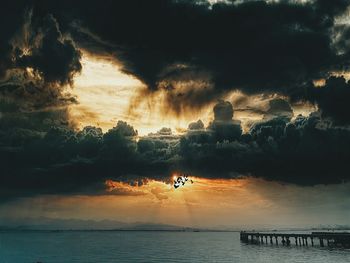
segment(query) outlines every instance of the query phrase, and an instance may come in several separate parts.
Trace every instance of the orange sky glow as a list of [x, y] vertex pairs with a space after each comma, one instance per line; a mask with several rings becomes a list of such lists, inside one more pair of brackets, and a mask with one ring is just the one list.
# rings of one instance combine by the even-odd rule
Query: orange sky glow
[[[281, 184], [277, 182], [270, 182], [254, 178], [230, 179], [207, 179], [189, 176], [195, 182], [176, 189], [169, 183], [151, 180], [145, 180], [143, 184], [138, 186], [132, 186], [125, 182], [107, 180], [105, 193], [98, 195], [43, 196], [23, 199], [17, 202], [15, 206], [10, 204], [1, 208], [6, 210], [8, 215], [25, 217], [32, 216], [45, 216], [55, 218], [81, 218], [97, 220], [109, 219], [125, 222], [149, 222], [194, 227], [217, 227], [221, 228], [230, 227], [262, 227], [304, 226], [309, 222], [324, 224], [333, 220], [340, 222], [350, 216], [349, 211], [347, 216], [331, 212], [342, 207], [349, 201], [347, 193], [350, 188], [350, 184], [334, 185], [329, 186], [303, 187]], [[323, 213], [321, 219], [319, 213]], [[324, 214], [325, 209], [329, 212]]]
[[[206, 126], [213, 118], [212, 110], [215, 102], [211, 103], [197, 110], [188, 110], [179, 115], [175, 114], [164, 107], [165, 95], [164, 90], [157, 91], [151, 96], [142, 96], [142, 93], [148, 89], [143, 84], [133, 76], [125, 74], [121, 71], [121, 67], [114, 59], [107, 57], [96, 57], [83, 52], [82, 63], [82, 73], [74, 78], [74, 87], [71, 93], [76, 96], [79, 103], [69, 107], [70, 118], [76, 123], [79, 128], [90, 125], [101, 127], [104, 132], [115, 126], [118, 120], [126, 121], [135, 127], [138, 131], [139, 135], [144, 136], [151, 132], [155, 132], [163, 127], [170, 127], [174, 133], [180, 133], [187, 129], [189, 123], [201, 119]], [[276, 96], [272, 93], [269, 97], [255, 96], [246, 96], [237, 90], [224, 95], [223, 99], [233, 102], [235, 113], [234, 118], [240, 120], [244, 131], [248, 131], [250, 123], [263, 119], [263, 115], [256, 112], [242, 109], [241, 101], [246, 101], [242, 108], [256, 108], [266, 110], [268, 100]], [[308, 104], [300, 104], [293, 107], [296, 116], [301, 113], [306, 116], [311, 112], [315, 110], [315, 106]]]

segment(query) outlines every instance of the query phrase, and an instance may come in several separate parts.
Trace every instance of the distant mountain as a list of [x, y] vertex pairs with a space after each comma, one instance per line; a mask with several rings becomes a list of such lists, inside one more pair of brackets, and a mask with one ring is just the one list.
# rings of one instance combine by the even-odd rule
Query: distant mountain
[[269, 231], [297, 231], [328, 230], [349, 230], [350, 226], [346, 225], [323, 225], [312, 227], [283, 227], [275, 228], [272, 226], [267, 227], [255, 225], [254, 227], [238, 227], [219, 225], [221, 226], [215, 226], [208, 228], [201, 228], [187, 227], [167, 224], [163, 224], [143, 222], [139, 222], [127, 223], [114, 220], [101, 220], [63, 219], [42, 217], [34, 218], [8, 218], [0, 217], [0, 230], [77, 230], [115, 230], [146, 231], [237, 231], [244, 230]]
[[41, 217], [37, 218], [7, 219], [0, 219], [0, 230], [148, 230], [171, 231], [177, 231], [192, 230], [191, 228], [187, 228], [179, 226], [163, 224], [145, 223], [141, 222], [133, 223], [126, 223], [118, 221], [112, 220], [103, 220], [99, 221], [93, 220], [69, 219], [58, 219], [52, 218]]

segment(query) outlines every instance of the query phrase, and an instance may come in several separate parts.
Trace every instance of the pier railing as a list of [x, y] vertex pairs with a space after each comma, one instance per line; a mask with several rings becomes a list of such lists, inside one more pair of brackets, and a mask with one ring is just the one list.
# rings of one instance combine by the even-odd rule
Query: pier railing
[[279, 245], [279, 244], [288, 246], [294, 244], [297, 246], [310, 246], [318, 245], [321, 247], [327, 246], [342, 247], [350, 248], [350, 232], [313, 232], [309, 234], [305, 233], [278, 233], [254, 232], [240, 231], [240, 240], [243, 242], [257, 244], [274, 244]]

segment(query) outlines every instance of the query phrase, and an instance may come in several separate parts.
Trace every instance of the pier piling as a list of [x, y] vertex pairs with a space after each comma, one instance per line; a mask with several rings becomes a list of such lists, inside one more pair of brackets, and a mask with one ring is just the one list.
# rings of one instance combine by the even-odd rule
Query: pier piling
[[346, 232], [313, 232], [310, 234], [301, 233], [297, 234], [291, 233], [267, 233], [251, 232], [241, 231], [240, 234], [240, 240], [243, 242], [257, 244], [268, 244], [268, 237], [270, 240], [270, 244], [273, 244], [273, 238], [275, 239], [275, 243], [277, 246], [280, 237], [283, 246], [290, 246], [291, 242], [290, 238], [294, 238], [295, 246], [308, 246], [309, 244], [308, 240], [310, 237], [311, 247], [315, 245], [314, 239], [318, 239], [320, 247], [328, 246], [345, 247], [350, 248], [350, 233]]
[[320, 238], [320, 246], [323, 247], [324, 247], [324, 243], [322, 238]]

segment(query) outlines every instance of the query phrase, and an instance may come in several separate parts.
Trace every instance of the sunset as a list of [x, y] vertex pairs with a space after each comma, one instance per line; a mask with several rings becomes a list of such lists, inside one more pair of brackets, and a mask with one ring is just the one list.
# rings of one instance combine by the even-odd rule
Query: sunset
[[208, 262], [348, 262], [350, 242], [350, 176], [349, 169], [350, 147], [350, 112], [348, 108], [350, 97], [350, 2], [346, 0], [151, 0], [82, 1], [5, 0], [2, 4], [0, 25], [0, 263], [49, 262]]

